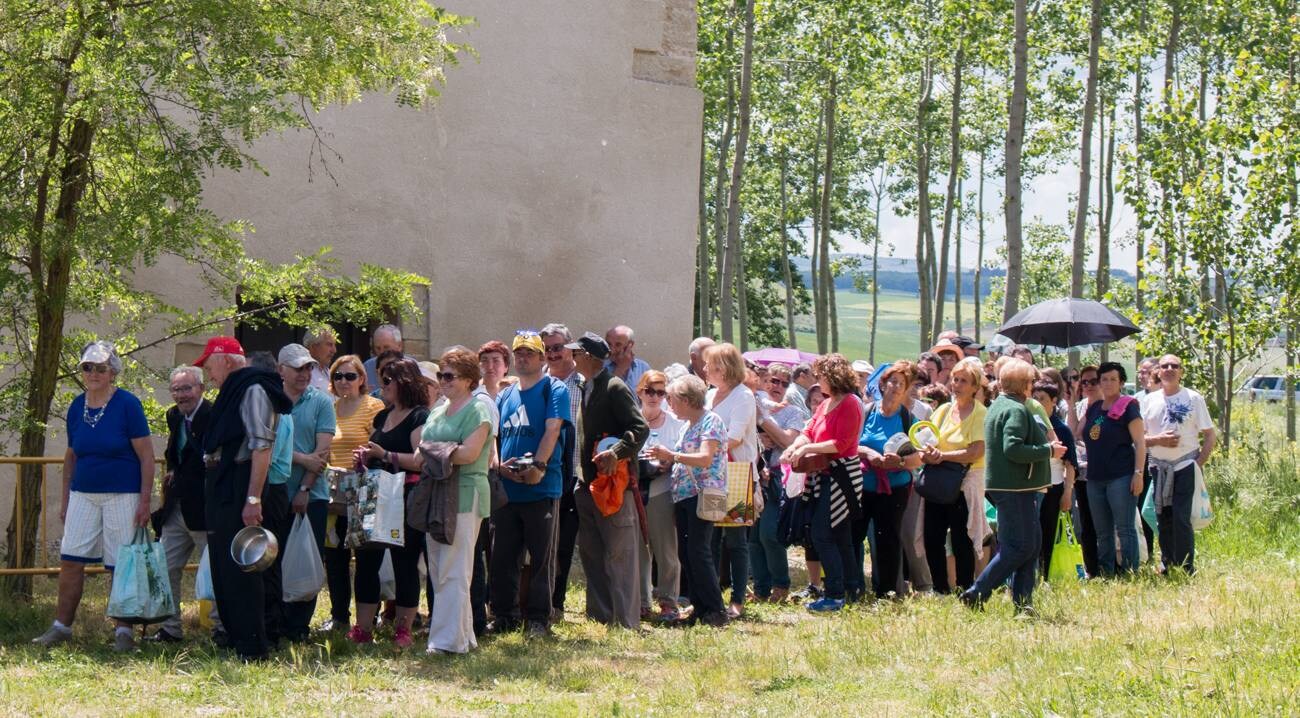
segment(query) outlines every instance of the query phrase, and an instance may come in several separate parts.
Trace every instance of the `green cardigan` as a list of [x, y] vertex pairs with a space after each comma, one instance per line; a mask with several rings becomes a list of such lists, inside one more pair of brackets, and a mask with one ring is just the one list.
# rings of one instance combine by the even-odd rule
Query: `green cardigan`
[[989, 408], [985, 421], [986, 463], [985, 472], [986, 490], [1013, 491], [1038, 491], [1047, 488], [1051, 482], [1050, 464], [1051, 447], [1048, 443], [1046, 431], [1022, 403], [1003, 394], [997, 398]]

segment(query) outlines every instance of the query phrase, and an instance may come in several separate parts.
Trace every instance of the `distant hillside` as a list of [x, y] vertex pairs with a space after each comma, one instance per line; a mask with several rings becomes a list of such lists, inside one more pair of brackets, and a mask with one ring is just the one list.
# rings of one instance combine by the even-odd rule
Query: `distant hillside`
[[[906, 258], [880, 257], [878, 281], [882, 290], [906, 293], [915, 296], [919, 294], [915, 259]], [[965, 297], [974, 296], [974, 267], [964, 265], [962, 275], [962, 292]], [[991, 278], [1005, 276], [1005, 270], [1000, 268], [985, 268], [981, 276], [981, 296], [988, 294]], [[796, 256], [793, 260], [796, 269], [801, 274], [804, 286], [811, 286], [810, 259]], [[1112, 270], [1111, 275], [1114, 281], [1133, 285], [1136, 281], [1132, 274], [1124, 270]], [[863, 271], [870, 275], [871, 256], [862, 254], [832, 254], [833, 259], [854, 255], [861, 259]], [[853, 278], [849, 276], [836, 277], [835, 284], [836, 289], [849, 290], [854, 288]], [[956, 289], [954, 279], [955, 271], [950, 267], [949, 284], [954, 297]]]

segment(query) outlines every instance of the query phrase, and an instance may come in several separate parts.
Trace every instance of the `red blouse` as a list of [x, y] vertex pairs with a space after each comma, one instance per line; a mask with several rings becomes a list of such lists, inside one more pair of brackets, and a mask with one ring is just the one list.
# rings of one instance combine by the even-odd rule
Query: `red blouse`
[[833, 410], [827, 411], [834, 399], [826, 399], [818, 407], [804, 432], [811, 442], [816, 443], [832, 440], [836, 443], [836, 458], [848, 458], [857, 455], [859, 438], [863, 422], [863, 407], [859, 397], [851, 394], [845, 396]]

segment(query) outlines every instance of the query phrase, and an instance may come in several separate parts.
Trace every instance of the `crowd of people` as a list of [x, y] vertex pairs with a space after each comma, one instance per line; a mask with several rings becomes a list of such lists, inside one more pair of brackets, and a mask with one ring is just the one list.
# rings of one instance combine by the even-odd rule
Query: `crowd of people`
[[[247, 660], [263, 659], [280, 641], [305, 641], [314, 630], [338, 632], [359, 645], [383, 638], [404, 649], [424, 630], [429, 653], [466, 653], [486, 634], [516, 631], [543, 638], [564, 615], [575, 549], [585, 578], [585, 614], [590, 620], [636, 630], [644, 624], [722, 626], [745, 615], [749, 602], [802, 603], [812, 612], [833, 613], [853, 602], [939, 592], [977, 608], [1006, 584], [1017, 612], [1031, 612], [1035, 584], [1046, 574], [1061, 512], [1071, 513], [1084, 555], [1079, 578], [1111, 577], [1135, 571], [1146, 553], [1161, 571], [1195, 571], [1191, 511], [1197, 473], [1214, 449], [1215, 437], [1202, 395], [1182, 385], [1182, 361], [1172, 354], [1141, 363], [1137, 396], [1125, 396], [1126, 368], [1115, 362], [1064, 370], [1038, 366], [1024, 346], [994, 357], [969, 338], [948, 331], [929, 352], [877, 367], [833, 352], [806, 363], [753, 363], [734, 345], [700, 337], [688, 347], [688, 361], [656, 369], [637, 356], [634, 332], [627, 326], [576, 336], [561, 323], [477, 347], [451, 346], [432, 362], [405, 355], [400, 329], [384, 324], [371, 335], [373, 356], [337, 355], [337, 336], [327, 326], [270, 354], [248, 354], [234, 337], [212, 337], [196, 362], [172, 370], [160, 507], [153, 511], [154, 449], [141, 400], [115, 384], [122, 365], [112, 345], [101, 340], [85, 347], [79, 366], [85, 391], [70, 404], [61, 517], [64, 521], [56, 618], [35, 642], [48, 647], [70, 639], [88, 563], [111, 563], [136, 529], [151, 523], [165, 550], [173, 596], [182, 596], [182, 568], [210, 544], [213, 640]], [[401, 545], [354, 546], [333, 478], [374, 468], [402, 476], [408, 497], [432, 465], [455, 473], [454, 517], [436, 537], [405, 524]], [[241, 571], [226, 548], [244, 526], [262, 525], [284, 544], [296, 515], [307, 520], [324, 564], [330, 619], [313, 628], [317, 600], [284, 601], [278, 560], [261, 574]], [[721, 523], [729, 480], [738, 465], [754, 479], [754, 521]], [[165, 643], [184, 639], [178, 611], [145, 639]], [[1153, 491], [1157, 535], [1143, 531], [1136, 508]], [[792, 587], [791, 547], [802, 550], [809, 583]], [[118, 622], [113, 647], [123, 652], [136, 646], [133, 628]], [[392, 576], [389, 601], [380, 589], [385, 572]], [[898, 439], [928, 428], [928, 441]]]

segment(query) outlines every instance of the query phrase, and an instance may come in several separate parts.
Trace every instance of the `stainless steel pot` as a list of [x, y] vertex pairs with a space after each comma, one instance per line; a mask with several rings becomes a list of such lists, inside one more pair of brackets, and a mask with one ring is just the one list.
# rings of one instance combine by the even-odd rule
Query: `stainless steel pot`
[[272, 532], [260, 526], [247, 526], [239, 531], [233, 538], [230, 549], [232, 559], [242, 571], [252, 573], [260, 572], [270, 567], [277, 557], [279, 548], [277, 539]]

